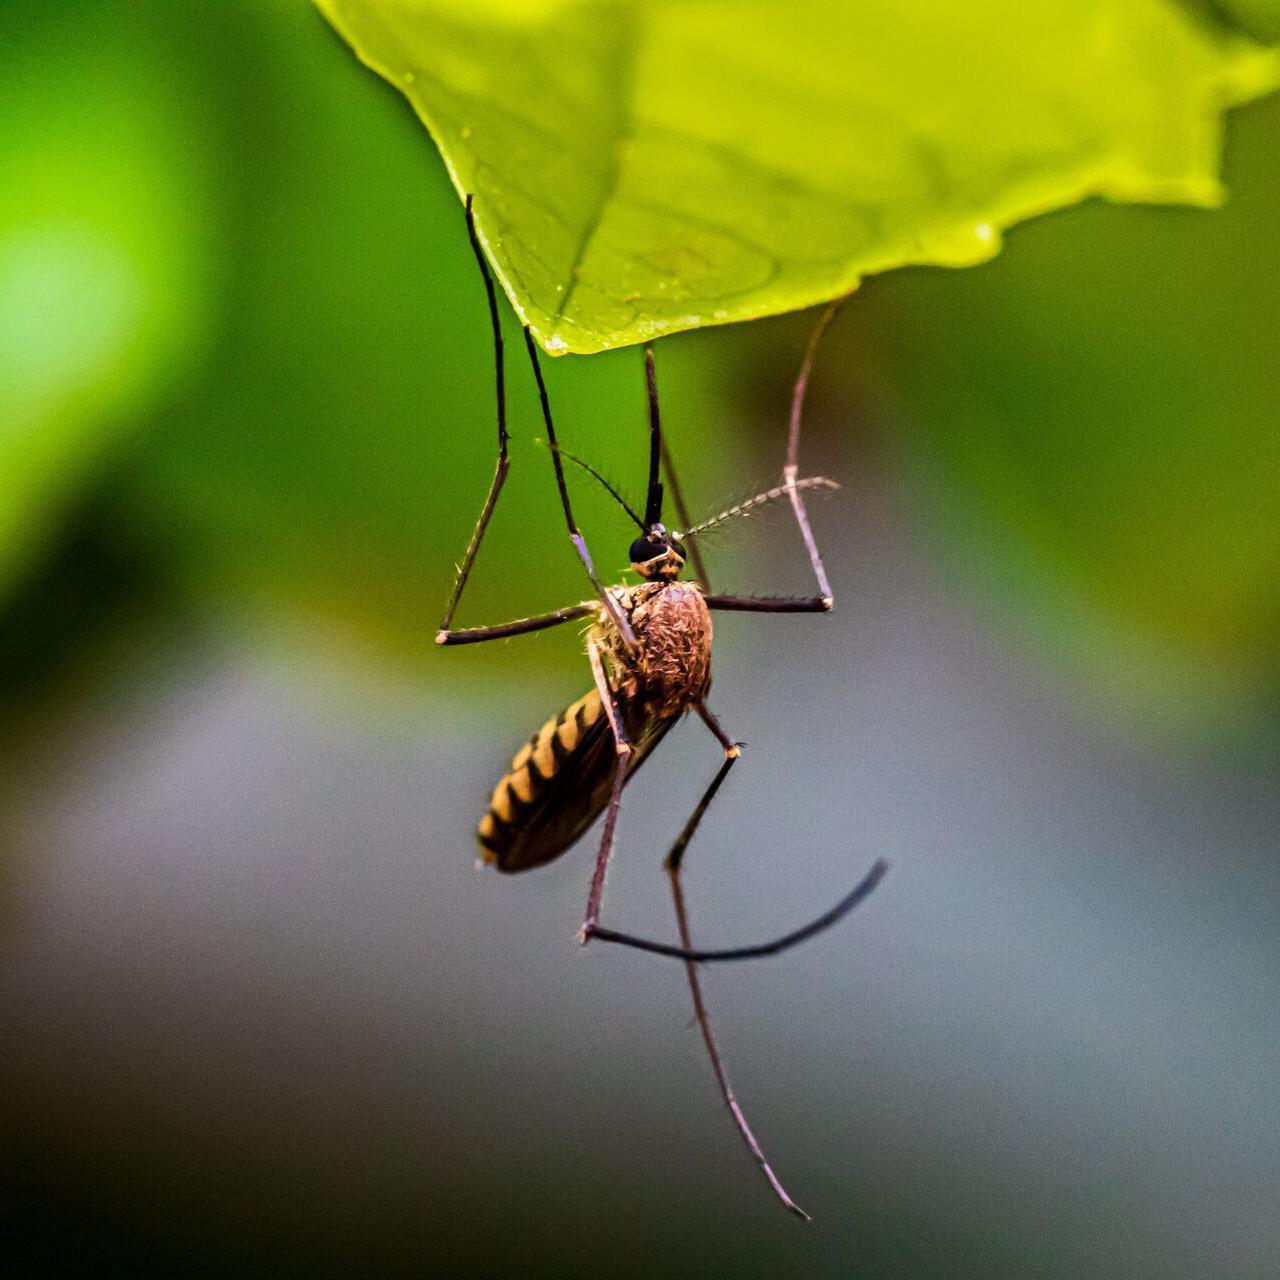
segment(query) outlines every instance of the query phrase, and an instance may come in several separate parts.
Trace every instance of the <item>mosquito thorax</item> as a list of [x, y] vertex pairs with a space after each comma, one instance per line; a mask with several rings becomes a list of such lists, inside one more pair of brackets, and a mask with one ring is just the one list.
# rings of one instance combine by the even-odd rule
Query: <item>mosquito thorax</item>
[[678, 578], [684, 567], [687, 550], [661, 525], [654, 525], [646, 533], [631, 544], [629, 555], [632, 570], [647, 580], [672, 581]]

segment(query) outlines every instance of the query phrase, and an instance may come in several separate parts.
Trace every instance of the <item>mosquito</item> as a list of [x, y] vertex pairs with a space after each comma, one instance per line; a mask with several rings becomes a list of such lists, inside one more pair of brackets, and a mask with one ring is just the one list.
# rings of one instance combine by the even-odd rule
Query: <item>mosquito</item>
[[[804, 493], [839, 487], [823, 476], [799, 477], [800, 416], [816, 351], [841, 302], [826, 308], [808, 343], [792, 397], [788, 444], [781, 484], [700, 523], [691, 523], [661, 427], [653, 346], [643, 348], [649, 415], [648, 485], [643, 517], [595, 469], [559, 446], [534, 337], [526, 325], [524, 332], [567, 530], [595, 593], [591, 599], [550, 612], [495, 625], [455, 629], [452, 622], [509, 471], [503, 342], [495, 288], [476, 230], [471, 195], [466, 196], [466, 220], [470, 241], [487, 293], [495, 353], [498, 455], [494, 476], [461, 565], [435, 642], [444, 646], [498, 640], [584, 620], [593, 688], [542, 726], [518, 752], [495, 789], [477, 832], [482, 860], [509, 874], [544, 865], [564, 853], [605, 814], [579, 940], [612, 942], [684, 961], [696, 1018], [719, 1090], [749, 1152], [780, 1202], [801, 1220], [810, 1220], [776, 1177], [739, 1105], [714, 1037], [699, 981], [698, 963], [750, 959], [783, 952], [838, 922], [871, 892], [885, 873], [886, 863], [878, 860], [852, 891], [829, 911], [796, 931], [762, 944], [718, 950], [694, 948], [681, 877], [685, 851], [744, 746], [730, 737], [706, 704], [711, 680], [712, 610], [776, 613], [827, 613], [834, 605], [831, 589], [807, 516]], [[723, 750], [723, 760], [664, 860], [673, 897], [679, 945], [661, 943], [601, 926], [601, 899], [624, 787], [673, 726], [690, 711], [698, 715]], [[816, 579], [817, 594], [798, 598], [713, 594], [697, 541], [702, 533], [782, 498], [790, 503]], [[629, 550], [630, 567], [640, 584], [604, 586], [572, 513], [564, 460], [585, 470], [606, 488], [640, 531]], [[665, 473], [682, 530], [669, 530], [663, 523]], [[691, 561], [698, 581], [681, 581], [681, 573]]]

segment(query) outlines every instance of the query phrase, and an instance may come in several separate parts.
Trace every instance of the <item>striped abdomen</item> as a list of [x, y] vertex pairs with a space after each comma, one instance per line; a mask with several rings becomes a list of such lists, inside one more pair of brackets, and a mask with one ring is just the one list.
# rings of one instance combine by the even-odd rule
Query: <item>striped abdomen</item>
[[[587, 829], [608, 803], [616, 757], [613, 737], [598, 691], [593, 689], [550, 720], [517, 752], [506, 775], [498, 782], [477, 833], [482, 859], [507, 873], [543, 865], [569, 848]], [[650, 719], [641, 725], [627, 725], [634, 748], [629, 773], [635, 771], [675, 719]]]

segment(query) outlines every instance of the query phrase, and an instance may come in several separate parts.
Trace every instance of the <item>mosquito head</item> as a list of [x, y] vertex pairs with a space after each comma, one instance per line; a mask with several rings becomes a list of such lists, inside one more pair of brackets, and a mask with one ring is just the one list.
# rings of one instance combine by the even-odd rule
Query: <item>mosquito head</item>
[[678, 578], [684, 566], [687, 554], [684, 545], [678, 541], [660, 524], [653, 524], [645, 535], [632, 542], [630, 550], [631, 569], [646, 579], [668, 582]]

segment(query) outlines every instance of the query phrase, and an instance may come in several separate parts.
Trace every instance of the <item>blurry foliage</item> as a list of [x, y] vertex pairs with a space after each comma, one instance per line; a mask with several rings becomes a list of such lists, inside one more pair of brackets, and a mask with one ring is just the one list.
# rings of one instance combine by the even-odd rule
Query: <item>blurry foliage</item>
[[[0, 79], [0, 334], [0, 581], [8, 590], [0, 640], [10, 697], [58, 673], [58, 656], [107, 660], [146, 651], [155, 625], [193, 613], [305, 622], [287, 642], [322, 631], [375, 663], [410, 662], [419, 678], [477, 680], [497, 664], [579, 666], [575, 644], [552, 635], [442, 659], [430, 637], [493, 467], [493, 386], [488, 321], [456, 194], [408, 108], [351, 60], [308, 6], [138, 0], [125, 8], [76, 3], [10, 5]], [[973, 607], [1126, 725], [1238, 738], [1274, 725], [1280, 624], [1280, 452], [1277, 448], [1280, 270], [1275, 239], [1280, 113], [1274, 100], [1237, 113], [1226, 178], [1233, 199], [1222, 213], [1085, 207], [1020, 229], [996, 263], [977, 271], [904, 270], [870, 281], [848, 307], [819, 369], [818, 408], [842, 423], [870, 403], [904, 503]], [[775, 474], [787, 388], [808, 318], [690, 334], [658, 349], [666, 419], [698, 511]], [[459, 621], [495, 620], [581, 598], [585, 587], [560, 521], [518, 327], [507, 318], [515, 470]], [[631, 493], [644, 470], [644, 407], [638, 352], [548, 362], [552, 396], [567, 440]], [[631, 533], [595, 485], [577, 484], [574, 496], [603, 572], [620, 570]], [[770, 590], [790, 585], [730, 561], [720, 580]], [[145, 608], [132, 642], [105, 646], [104, 633]]]
[[858, 350], [911, 458], [916, 499], [931, 506], [939, 553], [982, 599], [985, 615], [1026, 630], [1054, 661], [1063, 663], [1109, 714], [1134, 717], [1160, 731], [1192, 722], [1212, 738], [1275, 721], [1280, 655], [1280, 173], [1280, 101], [1274, 99], [1237, 114], [1227, 173], [1233, 199], [1214, 215], [1154, 211], [1122, 217], [1095, 204], [1057, 215], [1018, 234], [1001, 260], [960, 280], [941, 272], [911, 273], [867, 287], [852, 312]]
[[[208, 607], [307, 617], [379, 655], [430, 656], [437, 615], [485, 490], [495, 450], [493, 359], [487, 311], [460, 210], [410, 115], [337, 52], [321, 21], [307, 8], [239, 4], [235, 23], [203, 7], [150, 2], [118, 15], [71, 6], [59, 17], [34, 5], [23, 15], [32, 50], [10, 91], [33, 117], [74, 80], [66, 136], [38, 130], [42, 178], [65, 169], [97, 178], [89, 160], [117, 118], [131, 123], [158, 171], [121, 170], [101, 198], [119, 188], [117, 236], [99, 235], [121, 261], [141, 244], [154, 316], [121, 318], [118, 329], [139, 369], [130, 405], [108, 397], [133, 366], [116, 360], [83, 379], [94, 400], [69, 380], [31, 399], [47, 425], [68, 400], [82, 409], [72, 441], [83, 450], [105, 435], [126, 448], [91, 472], [51, 455], [45, 482], [90, 506], [105, 553], [89, 610], [62, 597], [87, 585], [77, 569], [87, 523], [76, 516], [44, 552], [52, 580], [28, 585], [0, 633], [11, 683], [50, 666], [48, 654], [85, 641], [68, 617], [89, 626], [112, 599], [110, 563], [121, 564], [120, 604], [129, 607], [143, 563], [180, 598]], [[583, 595], [576, 556], [561, 533], [547, 453], [531, 444], [543, 431], [518, 330], [509, 325], [507, 363], [515, 471], [463, 613], [475, 621], [563, 603]], [[628, 489], [644, 473], [646, 413], [640, 364], [635, 353], [547, 373], [564, 437]], [[698, 437], [714, 447], [732, 432], [711, 350], [695, 345], [663, 357], [662, 380], [674, 431], [698, 421]], [[77, 329], [53, 313], [33, 332], [29, 313], [100, 305], [100, 279], [90, 271], [66, 278], [46, 259], [25, 312], [8, 305], [3, 322], [23, 330], [30, 348], [71, 368]], [[81, 76], [82, 63], [120, 50], [186, 88], [185, 110], [166, 116], [128, 74]], [[577, 499], [603, 568], [618, 572], [633, 534], [593, 486]], [[46, 181], [15, 187], [11, 224], [41, 220]], [[174, 183], [187, 193], [196, 162], [206, 165], [204, 190], [183, 219], [167, 220]], [[93, 230], [96, 205], [67, 183], [63, 222]], [[30, 495], [46, 537], [58, 532], [52, 493]], [[171, 353], [181, 340], [189, 378], [176, 386]], [[568, 664], [573, 657], [535, 641], [529, 653]], [[37, 525], [27, 518], [23, 543], [35, 557]], [[84, 120], [103, 121], [102, 138], [85, 132]], [[191, 120], [199, 119], [199, 148], [190, 141]], [[31, 438], [51, 452], [50, 431]], [[197, 297], [189, 280], [208, 280]]]
[[207, 264], [218, 231], [206, 136], [191, 107], [190, 81], [182, 81], [171, 57], [174, 31], [141, 9], [125, 15], [84, 4], [53, 21], [46, 5], [19, 4], [6, 7], [4, 71], [0, 79], [0, 357], [0, 589], [11, 583], [58, 527], [85, 476], [139, 421], [190, 362], [209, 331]]
[[1280, 41], [1280, 0], [1192, 0], [1195, 4], [1233, 23], [1260, 40], [1273, 42]]
[[437, 140], [459, 191], [475, 193], [478, 226], [514, 304], [549, 351], [593, 352], [685, 329], [784, 312], [841, 295], [870, 273], [908, 264], [972, 265], [998, 252], [1001, 231], [1021, 219], [1098, 194], [1116, 200], [1218, 203], [1219, 111], [1277, 84], [1280, 59], [1224, 25], [1195, 20], [1176, 0], [965, 0], [868, 0], [852, 5], [823, 0], [703, 0], [693, 3], [492, 0], [460, 6], [455, 0], [315, 0], [361, 58], [407, 96]]

